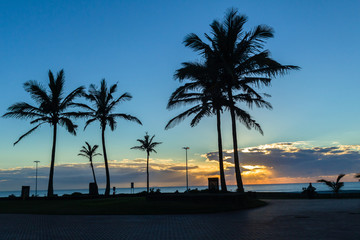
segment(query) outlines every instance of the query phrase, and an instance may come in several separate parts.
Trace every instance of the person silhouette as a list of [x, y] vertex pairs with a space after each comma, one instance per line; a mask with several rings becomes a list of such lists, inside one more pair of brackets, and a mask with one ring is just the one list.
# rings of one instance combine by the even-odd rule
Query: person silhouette
[[307, 194], [309, 198], [313, 198], [316, 192], [315, 193], [316, 188], [312, 186], [312, 183], [309, 183], [309, 185], [306, 190]]

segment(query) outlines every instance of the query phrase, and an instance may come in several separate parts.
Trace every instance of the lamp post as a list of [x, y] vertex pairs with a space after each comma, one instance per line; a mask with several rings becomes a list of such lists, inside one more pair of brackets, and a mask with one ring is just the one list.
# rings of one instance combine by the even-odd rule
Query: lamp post
[[37, 196], [37, 184], [38, 170], [38, 163], [41, 161], [34, 161], [36, 164], [36, 179], [35, 192], [35, 196]]
[[188, 184], [188, 162], [187, 149], [188, 151], [189, 147], [183, 147], [184, 150], [185, 148], [186, 154], [186, 191], [190, 190], [189, 189]]

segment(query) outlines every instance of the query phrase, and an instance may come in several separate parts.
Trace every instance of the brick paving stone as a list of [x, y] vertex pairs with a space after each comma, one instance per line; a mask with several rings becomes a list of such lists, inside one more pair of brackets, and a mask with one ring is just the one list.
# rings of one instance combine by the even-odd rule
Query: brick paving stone
[[131, 240], [162, 239], [186, 240], [191, 239], [245, 240], [252, 239], [256, 240], [275, 239], [279, 240], [298, 239], [334, 240], [339, 239], [360, 239], [360, 199], [322, 199], [302, 200], [266, 200], [270, 205], [255, 209], [222, 213], [210, 214], [176, 215], [111, 215], [107, 216], [49, 215], [0, 214], [0, 240], [86, 240], [90, 239], [99, 240], [127, 239]]

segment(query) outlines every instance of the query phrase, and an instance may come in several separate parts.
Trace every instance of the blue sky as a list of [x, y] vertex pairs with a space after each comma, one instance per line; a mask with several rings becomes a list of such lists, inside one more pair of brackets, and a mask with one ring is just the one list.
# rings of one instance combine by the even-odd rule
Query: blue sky
[[[115, 132], [107, 132], [109, 158], [115, 160], [144, 158], [143, 153], [130, 149], [146, 131], [156, 135], [157, 140], [164, 142], [153, 159], [170, 159], [177, 164], [184, 161], [184, 150], [180, 149], [187, 144], [190, 148], [190, 158], [196, 163], [204, 162], [203, 154], [215, 151], [217, 147], [215, 118], [204, 119], [196, 128], [190, 128], [188, 120], [165, 132], [164, 126], [179, 110], [168, 111], [165, 107], [171, 92], [179, 85], [172, 77], [175, 70], [180, 67], [181, 62], [200, 59], [195, 53], [183, 46], [182, 41], [186, 34], [194, 32], [199, 35], [209, 31], [209, 24], [215, 19], [222, 19], [227, 9], [232, 6], [248, 16], [247, 30], [258, 24], [267, 24], [275, 29], [275, 38], [268, 41], [267, 46], [275, 59], [284, 64], [298, 65], [303, 69], [274, 80], [271, 88], [262, 90], [272, 95], [270, 100], [275, 110], [251, 110], [252, 114], [263, 127], [265, 135], [250, 131], [239, 125], [239, 147], [249, 147], [280, 142], [308, 141], [314, 146], [329, 146], [337, 143], [349, 145], [358, 144], [360, 132], [358, 124], [360, 120], [358, 93], [360, 76], [359, 60], [360, 52], [360, 34], [357, 30], [360, 25], [360, 3], [355, 1], [145, 1], [0, 1], [0, 78], [2, 89], [0, 112], [5, 113], [8, 106], [18, 101], [32, 101], [21, 86], [26, 80], [37, 80], [46, 84], [48, 69], [56, 72], [63, 68], [65, 72], [67, 93], [80, 85], [99, 84], [103, 77], [110, 83], [119, 83], [119, 93], [130, 92], [133, 96], [132, 100], [119, 105], [118, 111], [133, 114], [142, 120], [143, 126], [120, 121]], [[12, 143], [30, 127], [26, 121], [0, 118], [0, 169], [33, 166], [33, 160], [40, 160], [42, 165], [49, 165], [51, 146], [51, 129], [45, 126], [13, 147]], [[98, 124], [94, 124], [83, 133], [84, 121], [77, 121], [79, 127], [78, 136], [74, 137], [62, 130], [59, 134], [57, 149], [57, 163], [62, 164], [87, 161], [76, 156], [84, 141], [100, 145], [100, 132]], [[223, 118], [224, 150], [232, 147], [229, 116], [225, 114]]]

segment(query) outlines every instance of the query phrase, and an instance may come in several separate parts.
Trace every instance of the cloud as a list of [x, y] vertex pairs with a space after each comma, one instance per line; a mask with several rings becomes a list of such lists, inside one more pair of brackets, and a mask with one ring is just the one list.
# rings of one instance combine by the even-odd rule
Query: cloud
[[[245, 181], [249, 183], [259, 183], [294, 182], [316, 180], [325, 176], [332, 177], [342, 173], [352, 174], [356, 172], [360, 172], [360, 145], [340, 145], [325, 147], [314, 147], [305, 142], [287, 142], [285, 143], [276, 143], [244, 148], [239, 151], [239, 156]], [[218, 161], [218, 152], [211, 152], [203, 155], [208, 162]], [[224, 151], [224, 161], [233, 164], [233, 155], [232, 151]], [[346, 180], [350, 181], [354, 181], [353, 176], [347, 176]]]
[[[134, 182], [136, 187], [146, 187], [146, 160], [142, 159], [135, 159], [133, 160], [125, 159], [123, 160], [113, 160], [109, 161], [109, 166], [111, 185], [118, 187], [129, 187], [131, 182]], [[88, 188], [88, 183], [94, 181], [89, 163], [68, 163], [55, 166], [54, 175], [54, 189], [84, 189]], [[177, 163], [170, 159], [150, 159], [150, 186], [181, 186], [185, 185], [185, 167], [183, 163]], [[29, 185], [33, 190], [35, 183], [35, 171], [34, 167], [26, 167], [22, 168], [0, 169], [0, 190], [19, 190], [24, 185]], [[216, 163], [212, 164], [196, 165], [196, 163], [190, 163], [188, 167], [190, 181], [192, 185], [207, 185], [207, 176], [212, 176], [217, 173]], [[49, 166], [39, 166], [38, 171], [38, 189], [47, 189]], [[99, 187], [105, 187], [105, 169], [103, 163], [94, 163], [95, 172]]]
[[[336, 145], [324, 147], [312, 146], [306, 142], [287, 142], [262, 145], [240, 149], [239, 154], [243, 180], [245, 184], [257, 184], [303, 182], [313, 182], [319, 179], [335, 179], [338, 174], [345, 173], [344, 181], [356, 181], [353, 174], [360, 171], [360, 145]], [[130, 182], [134, 182], [136, 187], [146, 187], [146, 159], [134, 159], [112, 160], [109, 163], [111, 186], [122, 187], [130, 187]], [[54, 189], [86, 189], [93, 180], [91, 169], [89, 163], [71, 163], [56, 165], [54, 176]], [[154, 187], [169, 186], [185, 186], [185, 164], [176, 162], [171, 159], [150, 159], [150, 185]], [[218, 152], [210, 152], [205, 154], [198, 154], [204, 159], [189, 162], [189, 181], [191, 186], [207, 185], [207, 177], [219, 177]], [[35, 183], [35, 167], [18, 168], [0, 169], [0, 191], [9, 190], [20, 190], [22, 185], [30, 185], [33, 190]], [[224, 164], [226, 180], [228, 185], [236, 184], [232, 150], [224, 150]], [[49, 166], [39, 166], [38, 173], [38, 189], [47, 189]], [[104, 163], [98, 161], [94, 166], [99, 187], [105, 187], [105, 174]]]

